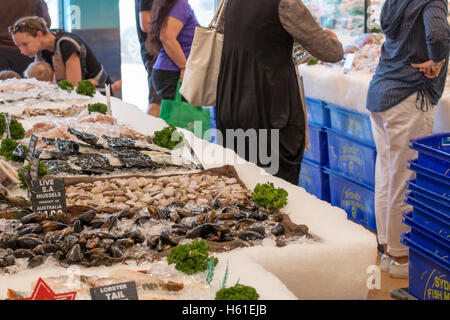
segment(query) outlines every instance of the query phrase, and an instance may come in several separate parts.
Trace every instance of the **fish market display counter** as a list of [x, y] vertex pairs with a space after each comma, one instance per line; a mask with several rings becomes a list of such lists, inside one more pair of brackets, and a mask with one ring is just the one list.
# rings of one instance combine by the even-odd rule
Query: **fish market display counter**
[[[119, 277], [125, 281], [138, 281], [142, 276], [148, 278], [164, 287], [173, 281], [184, 284], [184, 293], [174, 294], [168, 291], [164, 293], [149, 292], [140, 299], [214, 299], [215, 293], [222, 286], [225, 277], [227, 286], [233, 286], [236, 282], [254, 287], [262, 299], [366, 299], [372, 274], [370, 266], [376, 265], [377, 253], [377, 241], [374, 233], [348, 219], [344, 211], [318, 199], [301, 188], [265, 173], [258, 167], [237, 157], [233, 151], [197, 138], [185, 130], [181, 130], [206, 169], [221, 167], [228, 164], [234, 166], [238, 176], [249, 190], [253, 190], [257, 183], [273, 182], [276, 187], [284, 188], [288, 193], [288, 203], [282, 210], [294, 224], [307, 225], [309, 234], [313, 237], [299, 237], [281, 246], [270, 238], [266, 238], [258, 245], [237, 248], [232, 250], [213, 254], [219, 261], [214, 271], [214, 276], [210, 285], [206, 285], [205, 280], [206, 275], [185, 276], [168, 264], [164, 257], [160, 261], [116, 263], [110, 266], [90, 267], [75, 265], [64, 267], [49, 259], [43, 264], [32, 269], [24, 268], [15, 273], [0, 273], [0, 298], [6, 298], [7, 288], [20, 292], [29, 292], [39, 277], [45, 278], [56, 287], [65, 281], [64, 292], [71, 291], [66, 279], [80, 279], [72, 276], [77, 275], [100, 277]], [[135, 106], [127, 104], [116, 98], [111, 98], [113, 117], [140, 133], [149, 136], [167, 126], [163, 120], [146, 115]], [[89, 299], [88, 292], [80, 289], [78, 299]], [[93, 100], [105, 103], [107, 98], [97, 95]], [[191, 153], [185, 146], [181, 153], [188, 158]], [[75, 281], [72, 288], [79, 289], [81, 285]], [[136, 273], [135, 270], [147, 270], [148, 274]]]

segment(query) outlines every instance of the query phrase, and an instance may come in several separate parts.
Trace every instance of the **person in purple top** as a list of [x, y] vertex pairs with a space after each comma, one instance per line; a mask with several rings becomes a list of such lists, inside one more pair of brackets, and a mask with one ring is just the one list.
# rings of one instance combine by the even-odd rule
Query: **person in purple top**
[[193, 10], [187, 0], [155, 0], [152, 9], [151, 27], [147, 39], [146, 47], [149, 52], [157, 57], [153, 67], [152, 80], [155, 90], [162, 99], [174, 100], [178, 81], [183, 78], [185, 68], [187, 59], [190, 53], [192, 42], [194, 37], [195, 29], [199, 24]]

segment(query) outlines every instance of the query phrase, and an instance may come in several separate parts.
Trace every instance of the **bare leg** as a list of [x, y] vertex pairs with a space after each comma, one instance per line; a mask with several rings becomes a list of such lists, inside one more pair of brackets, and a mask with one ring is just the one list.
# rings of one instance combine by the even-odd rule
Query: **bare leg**
[[152, 103], [149, 107], [147, 111], [147, 115], [148, 114], [155, 117], [159, 117], [161, 106], [161, 104], [159, 103]]

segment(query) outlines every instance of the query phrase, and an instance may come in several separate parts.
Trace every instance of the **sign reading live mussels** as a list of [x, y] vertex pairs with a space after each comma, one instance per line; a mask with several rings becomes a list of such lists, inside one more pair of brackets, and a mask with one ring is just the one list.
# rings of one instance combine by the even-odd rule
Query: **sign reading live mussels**
[[42, 180], [34, 180], [30, 183], [32, 184], [31, 193], [32, 208], [35, 213], [44, 213], [51, 216], [57, 213], [67, 213], [65, 186], [64, 179], [44, 179]]
[[132, 282], [128, 282], [99, 287], [95, 287], [90, 289], [91, 296], [92, 300], [138, 300], [138, 296], [135, 282], [131, 281]]

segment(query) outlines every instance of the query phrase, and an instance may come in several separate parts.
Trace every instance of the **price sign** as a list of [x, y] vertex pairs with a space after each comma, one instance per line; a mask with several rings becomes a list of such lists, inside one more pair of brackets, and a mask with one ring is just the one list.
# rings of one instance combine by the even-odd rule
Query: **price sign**
[[48, 216], [54, 215], [58, 213], [67, 213], [65, 186], [64, 179], [43, 179], [41, 180], [36, 180], [32, 181], [31, 195], [32, 207], [34, 212], [39, 213], [44, 213]]
[[30, 141], [28, 147], [28, 152], [26, 158], [27, 161], [30, 161], [34, 153], [38, 139], [38, 137], [37, 136], [33, 134], [30, 138]]
[[95, 287], [90, 289], [91, 296], [92, 300], [138, 300], [138, 296], [136, 287], [136, 283], [132, 281], [133, 282], [128, 282], [99, 287]]
[[353, 63], [355, 58], [355, 54], [350, 54], [349, 52], [346, 57], [343, 69], [343, 73], [346, 74], [348, 74], [351, 70], [353, 66]]

